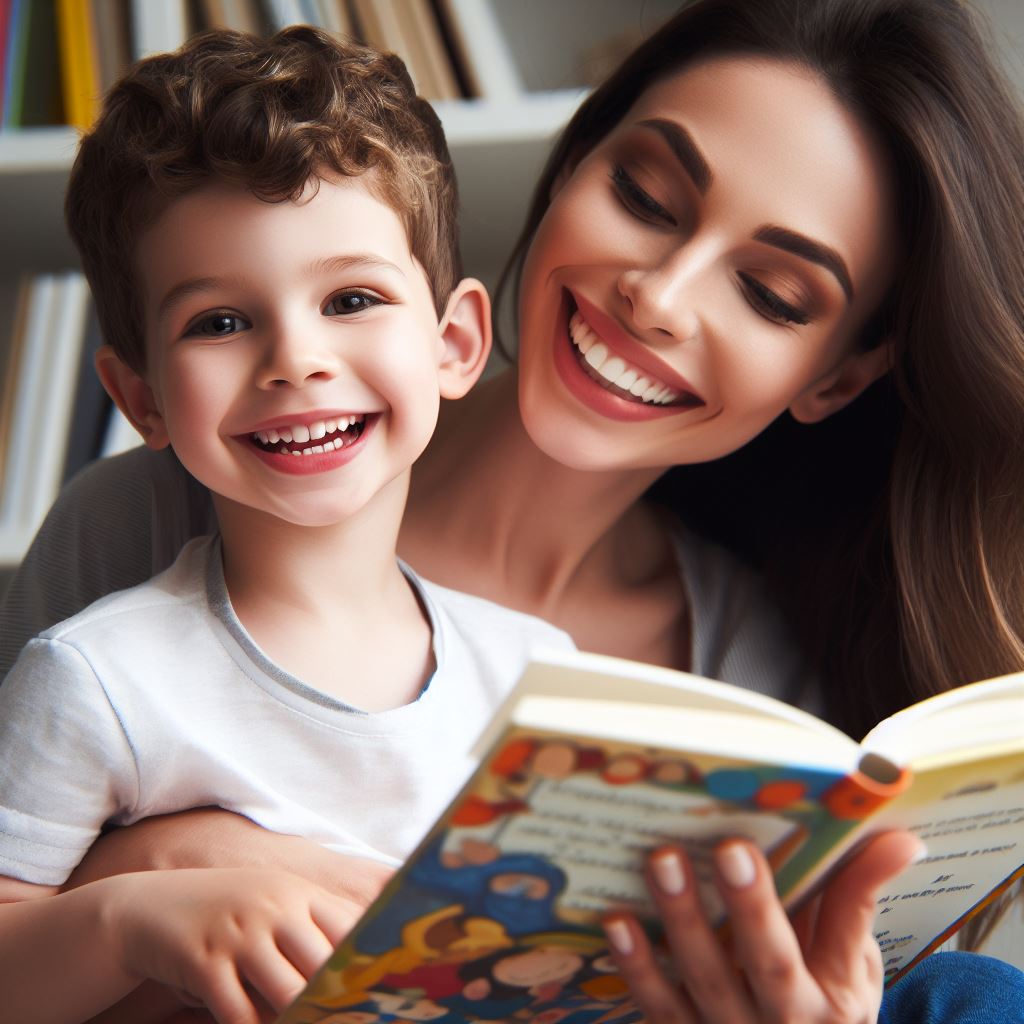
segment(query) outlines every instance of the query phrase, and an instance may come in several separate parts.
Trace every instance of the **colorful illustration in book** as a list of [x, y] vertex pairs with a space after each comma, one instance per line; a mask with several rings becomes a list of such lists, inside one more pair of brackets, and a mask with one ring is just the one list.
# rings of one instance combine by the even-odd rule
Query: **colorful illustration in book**
[[[637, 745], [571, 740], [517, 729], [485, 766], [315, 980], [286, 1020], [291, 1024], [325, 1020], [340, 1024], [425, 1020], [445, 1022], [527, 1020], [551, 1024], [625, 1024], [642, 1019], [607, 954], [599, 919], [611, 907], [629, 908], [655, 928], [641, 868], [644, 853], [664, 842], [685, 841], [699, 875], [710, 876], [710, 851], [723, 837], [743, 835], [760, 844], [778, 873], [810, 861], [870, 811], [871, 800], [858, 785], [832, 772], [753, 764], [706, 755], [678, 755]], [[707, 901], [714, 914], [721, 910], [711, 895]]]

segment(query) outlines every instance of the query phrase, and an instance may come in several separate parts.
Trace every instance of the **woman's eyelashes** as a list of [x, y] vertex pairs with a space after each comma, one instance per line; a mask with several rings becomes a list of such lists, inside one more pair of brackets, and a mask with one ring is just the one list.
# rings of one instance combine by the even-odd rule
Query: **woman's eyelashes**
[[754, 309], [767, 319], [780, 324], [792, 323], [803, 326], [810, 322], [810, 314], [792, 305], [784, 300], [757, 278], [741, 271], [738, 275], [748, 300]]
[[[610, 175], [615, 193], [621, 204], [633, 215], [656, 226], [675, 227], [679, 225], [676, 217], [646, 190], [637, 181], [621, 164], [615, 164]], [[812, 319], [808, 312], [788, 302], [757, 278], [742, 271], [739, 275], [747, 301], [756, 312], [773, 323], [805, 325]]]
[[647, 222], [671, 227], [677, 224], [676, 219], [670, 211], [647, 192], [621, 164], [615, 164], [610, 175], [616, 195], [627, 210]]

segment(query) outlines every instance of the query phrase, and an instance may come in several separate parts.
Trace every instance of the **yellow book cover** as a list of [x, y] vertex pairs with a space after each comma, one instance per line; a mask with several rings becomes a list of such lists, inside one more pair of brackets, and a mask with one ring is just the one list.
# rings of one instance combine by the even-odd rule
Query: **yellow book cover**
[[90, 128], [98, 115], [101, 97], [99, 74], [99, 57], [87, 0], [57, 0], [57, 24], [63, 101], [66, 123], [83, 130]]

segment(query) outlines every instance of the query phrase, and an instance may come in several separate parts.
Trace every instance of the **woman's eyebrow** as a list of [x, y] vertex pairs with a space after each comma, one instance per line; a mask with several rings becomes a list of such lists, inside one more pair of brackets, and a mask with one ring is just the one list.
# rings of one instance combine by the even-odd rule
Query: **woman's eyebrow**
[[638, 122], [639, 126], [652, 130], [660, 135], [668, 145], [684, 170], [692, 180], [701, 195], [705, 194], [714, 179], [709, 165], [690, 134], [678, 124], [664, 119], [652, 118]]
[[754, 239], [791, 253], [825, 268], [834, 275], [844, 292], [848, 302], [852, 302], [854, 292], [852, 282], [844, 260], [836, 251], [810, 238], [782, 227], [766, 225], [757, 229], [753, 235]]

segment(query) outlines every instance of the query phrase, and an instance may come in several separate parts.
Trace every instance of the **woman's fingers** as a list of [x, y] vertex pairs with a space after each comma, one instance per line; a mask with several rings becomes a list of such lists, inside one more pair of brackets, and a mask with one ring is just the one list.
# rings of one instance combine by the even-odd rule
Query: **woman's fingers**
[[815, 939], [808, 953], [808, 962], [813, 973], [822, 985], [843, 984], [853, 962], [864, 957], [865, 949], [876, 960], [877, 948], [873, 942], [866, 947], [863, 938], [870, 935], [876, 911], [876, 896], [879, 888], [902, 871], [924, 851], [921, 841], [907, 831], [892, 831], [873, 838], [849, 860], [829, 883], [820, 899], [815, 927]]
[[701, 1020], [688, 998], [670, 981], [657, 963], [646, 935], [633, 918], [617, 914], [604, 920], [604, 930], [621, 976], [628, 985], [648, 1024], [698, 1024]]
[[735, 958], [745, 977], [754, 1001], [761, 1011], [770, 1016], [782, 1011], [792, 1012], [798, 1008], [807, 1008], [811, 982], [797, 936], [777, 895], [771, 870], [760, 851], [750, 842], [730, 839], [715, 850], [716, 881], [729, 914]]

